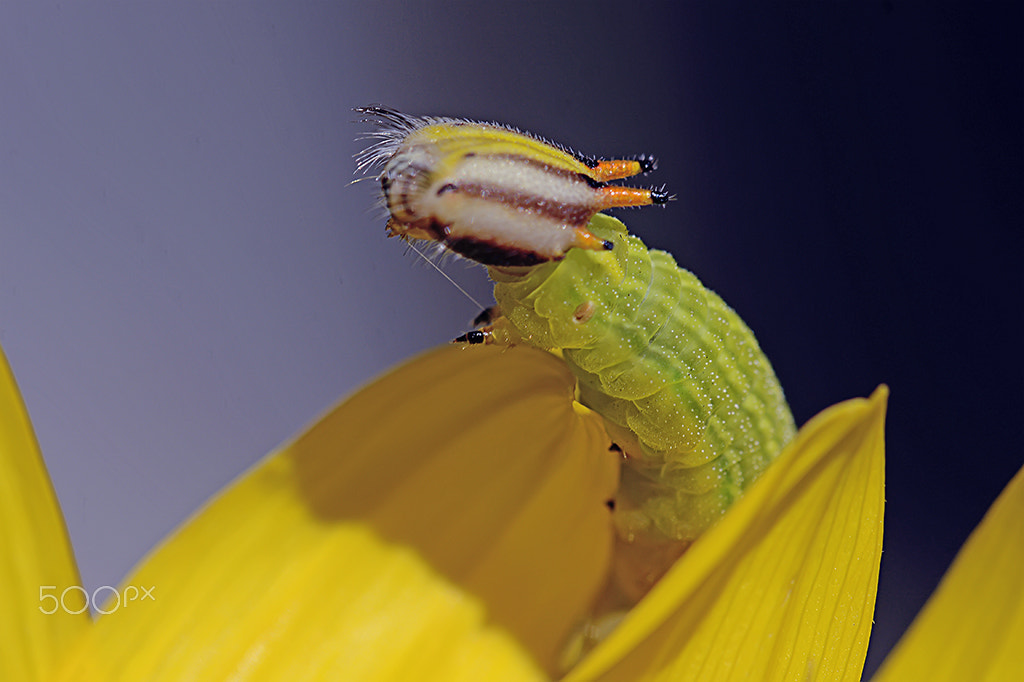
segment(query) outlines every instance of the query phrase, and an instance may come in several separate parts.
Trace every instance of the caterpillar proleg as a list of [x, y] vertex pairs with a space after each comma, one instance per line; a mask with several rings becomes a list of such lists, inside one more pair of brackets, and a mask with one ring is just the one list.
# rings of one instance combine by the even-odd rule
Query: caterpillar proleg
[[512, 128], [455, 119], [411, 116], [374, 106], [357, 110], [378, 128], [368, 136], [377, 141], [357, 158], [360, 170], [377, 168], [390, 218], [388, 231], [404, 238], [432, 240], [489, 268], [499, 316], [487, 330], [487, 340], [558, 350], [578, 380], [578, 399], [603, 417], [610, 437], [624, 452], [621, 485], [612, 506], [619, 544], [666, 556], [653, 568], [633, 569], [620, 588], [628, 600], [639, 598], [674, 558], [715, 521], [762, 472], [795, 433], [794, 422], [775, 373], [749, 328], [730, 307], [665, 252], [649, 249], [620, 222], [599, 212], [608, 208], [666, 203], [666, 192], [607, 184], [655, 169], [651, 158], [603, 161], [589, 158]]

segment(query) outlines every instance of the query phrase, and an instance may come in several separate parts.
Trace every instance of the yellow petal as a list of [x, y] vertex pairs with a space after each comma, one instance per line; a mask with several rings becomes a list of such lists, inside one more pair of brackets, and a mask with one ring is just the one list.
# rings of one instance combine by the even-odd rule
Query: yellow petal
[[533, 349], [448, 348], [429, 353], [362, 390], [226, 491], [149, 558], [125, 584], [153, 589], [153, 600], [135, 602], [102, 619], [65, 670], [65, 679], [182, 680], [521, 680], [544, 679], [562, 643], [599, 586], [611, 551], [607, 501], [616, 487], [617, 463], [598, 419], [573, 404], [574, 379], [558, 359]]
[[62, 516], [15, 382], [4, 355], [0, 351], [0, 680], [40, 680], [46, 678], [57, 658], [89, 623], [84, 597]]
[[716, 680], [860, 680], [871, 624], [881, 549], [884, 465], [883, 425], [887, 391], [883, 386], [869, 399], [852, 400], [830, 408], [809, 422], [757, 483], [714, 528], [707, 532], [628, 615], [621, 626], [569, 675], [565, 680]]
[[900, 681], [1003, 681], [1024, 679], [1024, 469], [1020, 470], [994, 503], [961, 550], [930, 600], [875, 676], [873, 682]]

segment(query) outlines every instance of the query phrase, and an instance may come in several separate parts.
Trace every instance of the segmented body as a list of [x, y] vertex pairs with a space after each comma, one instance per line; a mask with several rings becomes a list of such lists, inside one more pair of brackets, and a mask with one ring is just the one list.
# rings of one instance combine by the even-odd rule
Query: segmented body
[[[413, 117], [377, 107], [358, 110], [379, 128], [369, 136], [378, 141], [360, 155], [359, 168], [382, 166], [379, 177], [390, 216], [389, 233], [407, 238], [432, 240], [488, 266], [501, 317], [492, 328], [492, 340], [559, 351], [578, 379], [580, 401], [600, 414], [626, 457], [613, 515], [623, 542], [669, 545], [676, 554], [721, 516], [733, 501], [754, 481], [796, 431], [776, 375], [751, 332], [733, 310], [663, 251], [650, 250], [618, 221], [597, 212], [606, 208], [664, 203], [670, 198], [664, 191], [615, 186], [606, 183], [653, 169], [652, 159], [605, 161], [592, 160], [513, 129], [456, 119]], [[656, 579], [643, 575], [637, 594]]]
[[627, 539], [639, 534], [690, 541], [711, 525], [760, 474], [795, 433], [794, 423], [777, 378], [750, 330], [729, 306], [664, 251], [650, 250], [617, 220], [597, 214], [587, 228], [598, 237], [614, 242], [610, 251], [570, 250], [562, 260], [527, 269], [490, 268], [499, 308], [514, 331], [517, 342], [559, 350], [578, 379], [580, 400], [604, 417], [610, 434], [628, 456], [616, 505], [616, 521]]

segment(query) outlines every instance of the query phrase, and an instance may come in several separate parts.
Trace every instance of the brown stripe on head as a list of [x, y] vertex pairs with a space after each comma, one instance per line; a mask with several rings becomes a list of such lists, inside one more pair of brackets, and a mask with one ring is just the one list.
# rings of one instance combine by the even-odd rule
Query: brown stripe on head
[[549, 197], [496, 187], [469, 183], [455, 185], [450, 183], [437, 190], [440, 195], [441, 191], [457, 193], [465, 196], [500, 203], [512, 209], [526, 211], [564, 225], [573, 226], [585, 226], [598, 210], [592, 205], [582, 205], [559, 201], [552, 201]]

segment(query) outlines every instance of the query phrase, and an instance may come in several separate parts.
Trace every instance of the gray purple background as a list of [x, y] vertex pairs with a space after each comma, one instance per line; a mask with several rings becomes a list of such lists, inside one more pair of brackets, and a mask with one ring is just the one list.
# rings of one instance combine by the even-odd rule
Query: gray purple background
[[[1010, 5], [924, 7], [897, 1], [844, 6], [799, 4], [743, 9], [716, 4], [626, 3], [48, 3], [0, 4], [0, 340], [16, 373], [64, 510], [87, 589], [117, 582], [143, 554], [216, 491], [334, 402], [395, 363], [463, 332], [476, 307], [384, 233], [372, 183], [353, 184], [354, 106], [382, 102], [407, 111], [503, 120], [601, 156], [655, 153], [662, 168], [645, 181], [667, 185], [679, 198], [669, 207], [620, 214], [650, 245], [668, 249], [734, 306], [756, 332], [783, 382], [799, 423], [832, 403], [890, 384], [886, 538], [869, 671], [906, 627], [988, 505], [1024, 460], [1024, 383], [1020, 341], [1024, 121], [1021, 10]], [[455, 262], [447, 269], [480, 299], [489, 296], [483, 272]]]

